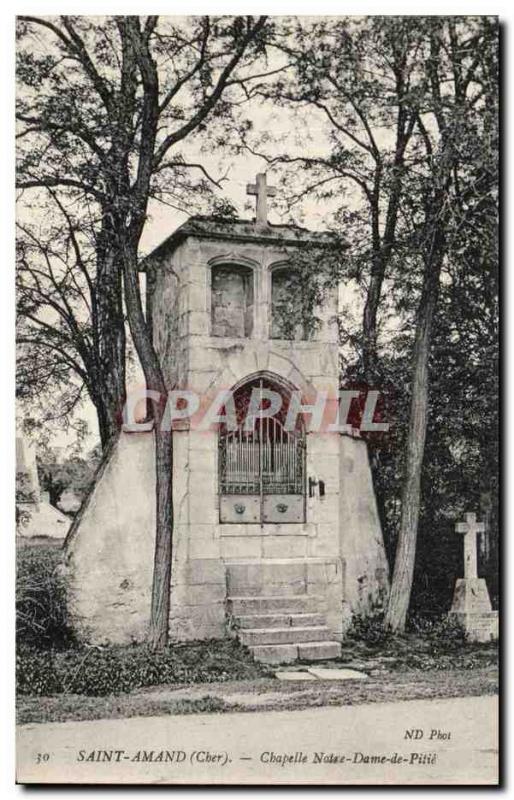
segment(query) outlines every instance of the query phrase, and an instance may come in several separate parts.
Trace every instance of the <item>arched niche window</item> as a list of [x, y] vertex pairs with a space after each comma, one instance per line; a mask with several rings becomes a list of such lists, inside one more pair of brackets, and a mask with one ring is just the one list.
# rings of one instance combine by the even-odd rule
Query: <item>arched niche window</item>
[[[266, 376], [259, 376], [249, 380], [234, 391], [233, 396], [237, 423], [234, 429], [228, 429], [221, 425], [219, 433], [219, 471], [220, 521], [224, 523], [302, 523], [305, 518], [305, 431], [301, 415], [297, 416], [295, 428], [289, 429], [286, 422], [290, 398], [290, 389]], [[272, 416], [261, 418], [248, 413], [250, 407], [255, 410], [270, 408], [270, 391], [281, 398], [280, 408]]]
[[271, 273], [271, 339], [301, 340], [306, 338], [306, 306], [303, 288], [299, 271], [291, 266], [276, 267]]
[[253, 271], [246, 266], [221, 264], [212, 267], [211, 276], [211, 331], [213, 336], [239, 338], [250, 337], [253, 329], [254, 303], [253, 280]]

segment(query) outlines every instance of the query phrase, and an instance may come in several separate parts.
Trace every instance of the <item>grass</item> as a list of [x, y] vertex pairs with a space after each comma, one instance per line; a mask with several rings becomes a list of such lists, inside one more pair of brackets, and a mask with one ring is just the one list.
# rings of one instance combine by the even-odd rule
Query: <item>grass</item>
[[166, 687], [128, 694], [103, 697], [85, 697], [81, 695], [60, 695], [53, 697], [19, 697], [17, 705], [18, 724], [121, 718], [140, 716], [157, 716], [185, 714], [297, 710], [325, 706], [339, 706], [381, 702], [396, 702], [404, 700], [493, 695], [498, 692], [497, 671], [491, 667], [463, 673], [459, 670], [449, 670], [396, 672], [384, 677], [359, 681], [304, 681], [286, 682], [270, 679], [235, 681], [210, 685], [207, 692], [205, 685]]

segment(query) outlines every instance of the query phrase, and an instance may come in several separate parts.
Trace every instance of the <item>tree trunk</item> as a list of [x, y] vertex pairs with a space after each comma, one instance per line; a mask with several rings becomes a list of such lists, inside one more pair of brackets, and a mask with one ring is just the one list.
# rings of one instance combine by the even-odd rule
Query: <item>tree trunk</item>
[[109, 413], [109, 407], [104, 401], [101, 390], [94, 393], [93, 400], [95, 407], [102, 451], [105, 452], [111, 439], [115, 434], [117, 429], [115, 417]]
[[170, 606], [173, 524], [172, 480], [173, 452], [172, 431], [162, 431], [160, 426], [162, 413], [155, 415], [155, 458], [156, 480], [156, 533], [149, 636], [150, 647], [154, 650], [161, 650], [167, 645], [169, 624]]
[[172, 431], [161, 431], [161, 424], [166, 402], [166, 388], [158, 357], [153, 346], [151, 334], [147, 327], [142, 308], [137, 269], [137, 248], [127, 244], [124, 248], [124, 281], [127, 312], [131, 333], [145, 376], [148, 389], [159, 392], [163, 402], [153, 404], [155, 447], [156, 501], [156, 532], [149, 637], [150, 647], [154, 650], [161, 650], [167, 645], [169, 624], [173, 531], [173, 477], [172, 473], [173, 461], [173, 448]]
[[96, 365], [96, 382], [93, 400], [97, 413], [102, 450], [105, 450], [112, 438], [118, 433], [121, 423], [123, 409], [126, 399], [125, 347], [126, 343], [123, 298], [122, 271], [120, 261], [115, 249], [114, 235], [104, 220], [97, 250], [97, 272], [95, 292], [96, 298], [95, 310], [96, 318], [93, 325]]
[[412, 587], [414, 571], [421, 492], [421, 477], [427, 424], [429, 379], [428, 369], [430, 352], [432, 326], [439, 290], [439, 284], [444, 252], [444, 237], [441, 223], [436, 221], [440, 215], [433, 214], [434, 225], [433, 245], [425, 260], [424, 271], [424, 284], [417, 316], [413, 361], [410, 413], [406, 445], [406, 463], [402, 495], [401, 518], [390, 594], [384, 624], [385, 628], [395, 632], [402, 632], [405, 628]]
[[363, 369], [366, 382], [370, 388], [374, 388], [377, 377], [377, 317], [381, 294], [381, 290], [383, 277], [383, 272], [382, 275], [372, 275], [364, 309], [363, 318]]

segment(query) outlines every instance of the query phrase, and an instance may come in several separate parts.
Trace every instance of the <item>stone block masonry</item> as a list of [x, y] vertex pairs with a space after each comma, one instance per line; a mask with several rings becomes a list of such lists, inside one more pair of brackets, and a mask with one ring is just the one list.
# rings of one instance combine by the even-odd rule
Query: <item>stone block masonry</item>
[[[215, 427], [203, 430], [185, 420], [173, 432], [174, 459], [173, 492], [174, 516], [170, 633], [173, 642], [227, 636], [237, 615], [241, 621], [241, 639], [254, 649], [257, 658], [293, 660], [335, 657], [352, 614], [367, 614], [383, 602], [388, 588], [387, 566], [365, 442], [347, 435], [310, 432], [308, 422], [289, 439], [276, 415], [272, 435], [263, 428], [253, 442], [241, 435], [233, 447]], [[284, 308], [283, 295], [273, 295], [282, 275], [293, 274], [300, 249], [329, 245], [331, 237], [292, 227], [194, 217], [152, 253], [142, 265], [147, 275], [147, 315], [167, 386], [202, 392], [208, 406], [220, 390], [242, 391], [257, 384], [279, 387], [283, 398], [300, 392], [304, 403], [321, 391], [336, 399], [339, 385], [337, 313], [337, 290], [329, 289], [320, 307], [312, 310], [319, 323], [311, 334], [296, 326], [293, 340], [273, 326], [273, 314]], [[70, 614], [79, 638], [89, 642], [125, 644], [146, 639], [149, 621], [155, 533], [154, 431], [130, 433], [124, 429], [103, 464], [98, 479], [67, 540], [65, 564]], [[316, 270], [323, 260], [312, 250]]]

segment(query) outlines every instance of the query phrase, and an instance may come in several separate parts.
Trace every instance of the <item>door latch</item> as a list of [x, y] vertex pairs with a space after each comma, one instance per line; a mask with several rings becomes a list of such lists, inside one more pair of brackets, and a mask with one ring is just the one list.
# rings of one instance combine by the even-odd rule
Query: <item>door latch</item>
[[315, 494], [315, 488], [317, 485], [318, 489], [319, 497], [321, 498], [325, 496], [325, 482], [322, 480], [317, 480], [309, 476], [308, 485], [309, 497], [312, 498]]

